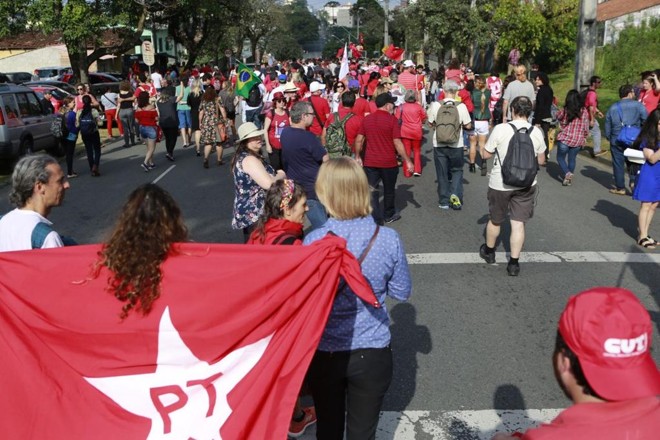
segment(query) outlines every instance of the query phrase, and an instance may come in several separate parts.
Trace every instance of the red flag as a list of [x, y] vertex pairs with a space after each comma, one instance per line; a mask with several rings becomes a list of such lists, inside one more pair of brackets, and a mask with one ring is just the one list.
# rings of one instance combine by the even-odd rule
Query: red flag
[[0, 403], [0, 423], [4, 438], [92, 438], [97, 439], [198, 438], [249, 439], [285, 438], [298, 390], [327, 320], [340, 274], [360, 297], [378, 307], [375, 297], [341, 238], [329, 237], [310, 246], [264, 246], [183, 244], [164, 262], [161, 295], [148, 317], [132, 313], [122, 323], [118, 317], [122, 304], [106, 289], [109, 272], [103, 268], [98, 277], [90, 277], [90, 266], [98, 256], [99, 245], [0, 254], [0, 353], [0, 388], [5, 396]]
[[344, 47], [340, 47], [338, 50], [336, 57], [337, 58], [342, 58], [344, 51]]
[[403, 57], [405, 50], [401, 48], [397, 47], [392, 44], [388, 46], [383, 48], [382, 53], [388, 58], [395, 61], [400, 61]]

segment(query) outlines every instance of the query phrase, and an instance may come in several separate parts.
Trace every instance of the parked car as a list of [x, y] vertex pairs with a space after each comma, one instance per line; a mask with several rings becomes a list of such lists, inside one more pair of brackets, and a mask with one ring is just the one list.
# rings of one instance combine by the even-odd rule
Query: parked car
[[0, 84], [0, 159], [7, 160], [14, 160], [20, 156], [44, 149], [56, 154], [60, 153], [59, 144], [50, 131], [50, 126], [55, 115], [44, 112], [37, 94], [31, 89], [22, 85], [6, 84]]
[[9, 78], [11, 83], [17, 84], [21, 84], [39, 79], [39, 77], [28, 72], [5, 72], [4, 74]]
[[29, 87], [34, 86], [43, 86], [56, 87], [65, 91], [71, 94], [76, 95], [77, 93], [76, 88], [71, 84], [59, 81], [33, 81], [22, 84]]
[[72, 97], [75, 96], [68, 92], [57, 87], [45, 85], [28, 85], [28, 87], [37, 93], [40, 100], [42, 99], [45, 92], [50, 91], [52, 95], [51, 101], [55, 109], [55, 112], [59, 111], [60, 108], [65, 97], [70, 96]]
[[[119, 82], [119, 79], [111, 75], [103, 73], [94, 72], [90, 72], [88, 76], [89, 76], [89, 80], [90, 84], [94, 84], [112, 82]], [[75, 82], [73, 74], [69, 73], [62, 76], [61, 80], [70, 84]]]
[[0, 83], [10, 83], [12, 82], [8, 76], [2, 73], [0, 73]]
[[71, 67], [67, 66], [50, 66], [48, 67], [41, 67], [34, 70], [34, 74], [42, 80], [60, 80], [62, 75], [69, 73], [73, 73]]

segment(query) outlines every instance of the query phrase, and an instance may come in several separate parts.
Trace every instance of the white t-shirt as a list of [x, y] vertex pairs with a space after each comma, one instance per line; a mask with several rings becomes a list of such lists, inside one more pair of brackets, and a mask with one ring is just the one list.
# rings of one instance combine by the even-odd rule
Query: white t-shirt
[[[0, 220], [0, 252], [11, 251], [28, 250], [32, 250], [32, 232], [36, 225], [41, 222], [52, 225], [50, 221], [36, 212], [31, 210], [17, 208], [4, 215]], [[50, 248], [62, 247], [63, 243], [58, 233], [53, 231], [46, 236], [41, 249]]]
[[106, 93], [102, 95], [99, 99], [100, 102], [103, 106], [106, 111], [108, 110], [112, 110], [117, 108], [117, 104], [116, 104], [118, 96], [118, 94], [113, 92], [106, 92]]
[[153, 85], [156, 89], [160, 89], [162, 87], [161, 82], [162, 78], [163, 78], [161, 74], [157, 72], [153, 72], [151, 75], [151, 80], [152, 78]]
[[[494, 127], [485, 145], [485, 150], [493, 154], [493, 165], [490, 176], [489, 187], [496, 190], [507, 191], [518, 190], [522, 188], [506, 185], [502, 182], [501, 165], [498, 156], [503, 161], [507, 153], [509, 142], [514, 134], [513, 128], [507, 123], [501, 123]], [[534, 145], [534, 149], [537, 156], [545, 151], [546, 147], [542, 130], [537, 127], [533, 127], [530, 136]], [[527, 127], [531, 127], [531, 124], [522, 120], [514, 120], [510, 122], [518, 128]], [[536, 178], [531, 186], [536, 185]], [[494, 152], [497, 150], [498, 155]]]
[[[441, 102], [443, 103], [449, 101], [458, 102], [457, 107], [461, 126], [459, 138], [457, 142], [449, 147], [454, 148], [464, 148], [463, 135], [463, 125], [468, 125], [471, 121], [469, 112], [465, 104], [452, 99], [447, 98]], [[440, 102], [434, 101], [427, 107], [427, 117], [430, 124], [434, 123], [438, 112], [441, 106]], [[431, 133], [433, 147], [438, 147], [435, 131], [433, 129]]]

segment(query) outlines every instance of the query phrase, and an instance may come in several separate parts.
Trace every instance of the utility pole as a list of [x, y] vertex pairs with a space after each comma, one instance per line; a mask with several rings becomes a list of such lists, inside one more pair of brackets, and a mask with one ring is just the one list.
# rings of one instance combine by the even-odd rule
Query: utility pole
[[575, 67], [574, 87], [577, 91], [589, 86], [589, 78], [593, 75], [595, 68], [596, 25], [597, 7], [597, 0], [580, 0], [580, 13], [578, 26], [577, 47]]
[[390, 46], [389, 45], [389, 30], [388, 26], [389, 10], [389, 0], [383, 0], [385, 5], [384, 10], [385, 15], [384, 30], [384, 47]]

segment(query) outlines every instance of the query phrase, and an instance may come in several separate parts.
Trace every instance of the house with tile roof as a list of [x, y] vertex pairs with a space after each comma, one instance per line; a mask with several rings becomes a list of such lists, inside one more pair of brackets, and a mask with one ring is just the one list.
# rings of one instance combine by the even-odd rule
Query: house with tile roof
[[653, 18], [660, 19], [660, 0], [599, 0], [597, 7], [598, 34], [597, 39], [599, 45], [613, 44], [618, 38], [619, 33], [625, 28], [631, 26], [640, 26], [640, 24]]

